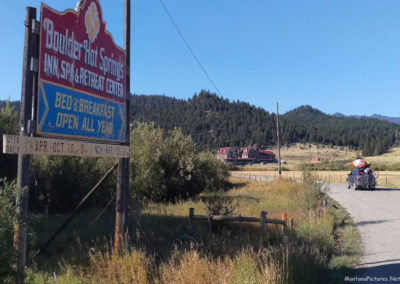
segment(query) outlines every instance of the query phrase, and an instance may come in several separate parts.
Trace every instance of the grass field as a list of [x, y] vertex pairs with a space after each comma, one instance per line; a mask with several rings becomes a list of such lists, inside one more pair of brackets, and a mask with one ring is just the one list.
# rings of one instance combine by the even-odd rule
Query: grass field
[[[351, 166], [351, 162], [358, 156], [362, 156], [359, 151], [352, 150], [348, 150], [348, 147], [340, 147], [336, 146], [330, 147], [324, 145], [304, 144], [296, 144], [289, 147], [281, 147], [281, 159], [288, 163], [281, 166], [289, 170], [301, 170], [301, 167], [306, 163], [313, 163], [312, 158], [323, 158], [326, 162], [329, 158], [329, 161]], [[379, 156], [363, 157], [367, 162], [372, 163], [372, 166], [380, 167], [384, 166], [386, 170], [391, 170], [391, 167], [400, 170], [400, 146], [391, 148], [388, 153], [383, 154]], [[278, 164], [267, 164], [265, 165], [255, 165], [245, 166], [244, 169], [253, 170], [263, 170], [267, 171], [276, 170]], [[270, 149], [277, 155], [277, 149], [275, 148]]]
[[[281, 148], [281, 159], [287, 163], [282, 165], [282, 177], [299, 180], [302, 176], [302, 168], [305, 164], [309, 164], [313, 165], [317, 168], [322, 166], [328, 170], [319, 170], [315, 171], [319, 180], [329, 183], [345, 183], [347, 175], [352, 167], [350, 162], [360, 155], [359, 151], [349, 150], [345, 147], [332, 147], [309, 144], [298, 144], [288, 147]], [[363, 157], [372, 167], [378, 174], [377, 185], [381, 187], [400, 187], [400, 145], [389, 150], [389, 152], [379, 156]], [[264, 165], [251, 165], [240, 168], [240, 171], [235, 171], [238, 174], [257, 176], [276, 177], [277, 173], [277, 164], [268, 164]], [[329, 163], [325, 162], [312, 162], [312, 157], [329, 158]], [[343, 170], [331, 170], [335, 166]], [[276, 153], [276, 149], [272, 150]]]
[[[195, 200], [172, 203], [145, 203], [141, 205], [142, 210], [140, 216], [133, 209], [130, 222], [132, 249], [130, 253], [117, 254], [109, 250], [109, 235], [103, 233], [113, 227], [111, 210], [95, 225], [97, 234], [89, 235], [90, 229], [89, 223], [96, 214], [83, 213], [42, 257], [35, 259], [28, 272], [28, 282], [33, 283], [228, 283], [325, 283], [330, 279], [334, 283], [342, 280], [348, 269], [356, 263], [360, 253], [360, 238], [349, 216], [339, 205], [329, 201], [326, 215], [322, 214], [321, 199], [327, 198], [314, 183], [315, 179], [308, 179], [308, 186], [286, 179], [268, 183], [231, 178], [232, 189], [226, 193], [204, 194]], [[239, 226], [231, 223], [214, 223], [210, 234], [207, 222], [199, 222], [196, 226], [194, 234], [186, 233], [183, 228], [189, 226], [188, 212], [191, 207], [195, 208], [195, 214], [208, 214], [213, 211], [235, 215], [258, 217], [261, 210], [267, 210], [269, 218], [281, 218], [283, 213], [287, 213], [289, 218], [293, 218], [295, 226], [293, 231], [289, 230], [284, 233], [273, 226], [269, 227], [269, 239], [267, 248], [259, 247], [260, 225], [250, 223], [242, 225], [243, 238], [239, 237]], [[51, 216], [46, 227], [42, 221], [35, 227], [37, 235], [43, 238], [49, 228], [53, 228], [61, 222], [62, 216]], [[189, 234], [195, 241], [186, 242], [181, 239], [185, 234]]]
[[390, 167], [396, 167], [396, 170], [400, 168], [400, 145], [399, 147], [395, 147], [389, 150], [389, 152], [379, 156], [365, 157], [365, 160], [373, 164], [373, 165], [382, 166], [382, 165]]
[[[377, 187], [391, 187], [400, 188], [400, 171], [376, 171], [378, 175], [377, 182]], [[347, 175], [350, 171], [315, 171], [318, 180], [323, 181], [327, 183], [341, 183], [345, 184], [346, 182]], [[254, 171], [249, 170], [245, 171], [231, 171], [240, 176], [244, 176], [265, 177], [276, 178], [278, 175], [277, 171], [268, 171], [262, 170]], [[295, 180], [299, 180], [302, 179], [303, 171], [282, 171], [282, 177]]]
[[[287, 164], [283, 165], [286, 168], [293, 170], [299, 170], [301, 166], [305, 163], [311, 163], [313, 158], [322, 158], [325, 160], [329, 159], [331, 161], [350, 161], [355, 158], [360, 154], [356, 151], [352, 150], [348, 150], [348, 147], [340, 147], [336, 146], [330, 147], [325, 145], [303, 144], [296, 144], [289, 147], [281, 147], [281, 160], [287, 161]], [[266, 168], [276, 167], [276, 165], [266, 165]], [[276, 148], [271, 150], [275, 153], [278, 153]]]

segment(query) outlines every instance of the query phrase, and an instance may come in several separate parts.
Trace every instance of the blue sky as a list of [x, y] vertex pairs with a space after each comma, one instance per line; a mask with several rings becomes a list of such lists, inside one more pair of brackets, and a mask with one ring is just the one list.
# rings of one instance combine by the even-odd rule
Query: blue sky
[[[274, 113], [278, 101], [282, 113], [307, 103], [326, 113], [340, 112], [345, 114], [370, 115], [374, 113], [391, 116], [400, 116], [400, 0], [277, 1], [273, 0], [163, 0], [197, 56], [225, 98], [245, 101]], [[132, 60], [131, 91], [140, 94], [160, 94], [186, 99], [202, 89], [215, 91], [184, 44], [158, 0], [132, 0]], [[36, 7], [40, 11], [40, 1], [2, 1], [3, 14], [0, 20], [0, 63], [0, 99], [20, 99], [25, 10], [26, 6]], [[123, 1], [100, 0], [103, 8], [103, 16], [118, 45], [123, 46]], [[46, 0], [46, 4], [60, 11], [75, 7], [76, 0]]]

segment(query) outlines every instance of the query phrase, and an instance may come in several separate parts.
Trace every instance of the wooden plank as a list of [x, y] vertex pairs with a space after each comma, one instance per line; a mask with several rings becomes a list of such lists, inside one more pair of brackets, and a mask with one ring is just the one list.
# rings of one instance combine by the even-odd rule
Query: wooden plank
[[37, 154], [46, 155], [69, 156], [105, 157], [129, 158], [129, 146], [107, 144], [93, 143], [74, 140], [59, 139], [40, 137], [34, 137], [11, 135], [3, 135], [3, 153], [8, 154]]
[[[253, 222], [260, 222], [260, 218], [252, 217], [235, 216], [219, 215], [211, 215], [213, 221], [232, 221]], [[281, 225], [287, 225], [284, 221], [276, 219], [272, 219], [266, 218], [266, 223]], [[207, 216], [198, 215], [197, 215], [190, 216], [191, 219], [201, 221], [206, 221], [210, 218]]]
[[266, 223], [276, 224], [285, 225], [285, 222], [281, 220], [274, 219], [270, 219], [266, 218]]

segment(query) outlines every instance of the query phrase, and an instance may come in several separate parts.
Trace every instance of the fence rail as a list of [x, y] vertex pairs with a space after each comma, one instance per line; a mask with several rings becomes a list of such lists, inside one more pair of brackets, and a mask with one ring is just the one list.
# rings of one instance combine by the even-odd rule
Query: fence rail
[[[283, 226], [283, 230], [285, 230], [287, 226], [287, 214], [282, 214], [282, 220], [277, 219], [273, 219], [267, 218], [267, 211], [260, 211], [260, 218], [254, 217], [235, 216], [223, 215], [210, 215], [206, 216], [202, 215], [194, 215], [194, 208], [190, 208], [189, 211], [190, 225], [190, 229], [193, 233], [195, 226], [194, 221], [207, 221], [209, 226], [209, 230], [211, 231], [213, 221], [220, 221], [239, 222], [240, 228], [240, 239], [242, 239], [242, 222], [255, 222], [260, 223], [260, 246], [262, 247], [267, 243], [269, 233], [268, 224], [275, 224], [277, 231], [279, 225]], [[293, 229], [293, 219], [290, 219], [290, 228]]]

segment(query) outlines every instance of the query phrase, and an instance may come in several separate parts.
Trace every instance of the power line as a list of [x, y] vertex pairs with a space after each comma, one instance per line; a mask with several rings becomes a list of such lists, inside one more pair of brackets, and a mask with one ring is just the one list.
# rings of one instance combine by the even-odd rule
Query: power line
[[168, 16], [170, 20], [174, 26], [181, 38], [192, 55], [199, 66], [208, 79], [215, 89], [220, 96], [222, 97], [222, 95], [221, 93], [212, 79], [206, 70], [203, 66], [191, 47], [186, 39], [178, 26], [167, 8], [163, 2], [162, 0], [159, 0], [164, 10]]

